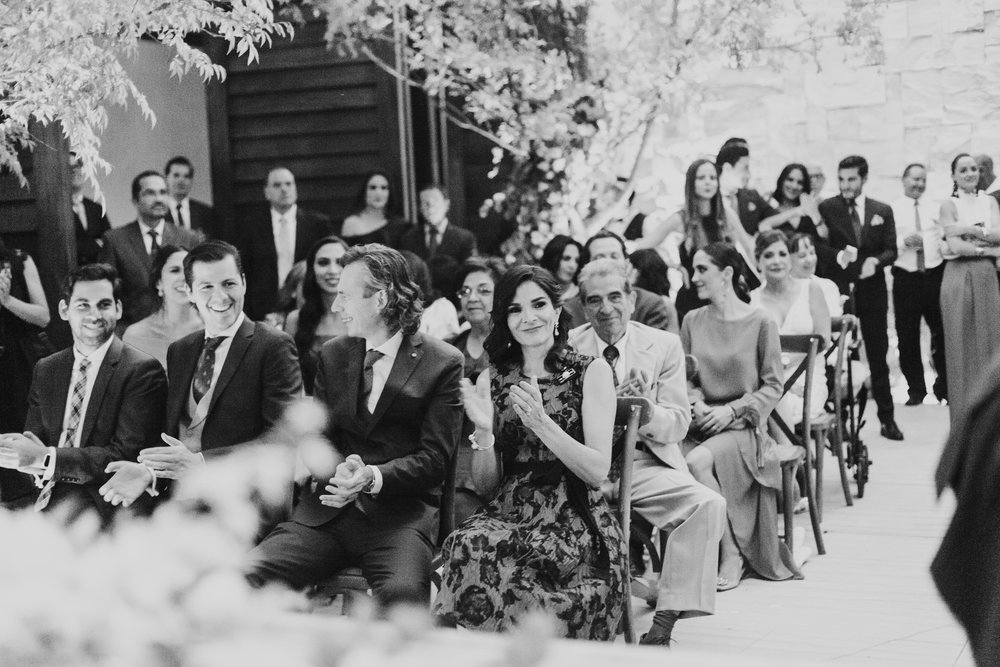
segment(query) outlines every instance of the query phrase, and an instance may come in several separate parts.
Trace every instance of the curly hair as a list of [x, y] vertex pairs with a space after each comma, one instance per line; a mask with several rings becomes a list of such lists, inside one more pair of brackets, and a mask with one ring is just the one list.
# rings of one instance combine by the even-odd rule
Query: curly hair
[[413, 335], [419, 328], [423, 309], [420, 289], [411, 278], [406, 261], [400, 252], [381, 244], [374, 243], [353, 246], [339, 261], [343, 268], [357, 262], [362, 262], [371, 276], [365, 290], [366, 299], [379, 290], [384, 290], [386, 294], [386, 305], [382, 313], [383, 320], [390, 331], [400, 330], [406, 335]]
[[[555, 309], [562, 305], [561, 298], [562, 289], [560, 283], [545, 268], [529, 265], [519, 265], [510, 268], [498, 281], [495, 288], [491, 331], [484, 342], [483, 346], [492, 364], [504, 373], [523, 364], [523, 355], [520, 344], [515, 340], [507, 322], [507, 313], [519, 286], [527, 282], [533, 282], [547, 295]], [[568, 336], [570, 317], [563, 308], [560, 313], [554, 336], [554, 344], [545, 357], [545, 368], [551, 372], [560, 372], [564, 365], [564, 356], [568, 346]]]

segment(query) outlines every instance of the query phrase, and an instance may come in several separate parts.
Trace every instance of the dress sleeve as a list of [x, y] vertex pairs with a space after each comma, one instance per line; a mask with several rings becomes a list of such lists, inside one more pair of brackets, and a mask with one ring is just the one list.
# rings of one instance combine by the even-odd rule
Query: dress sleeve
[[767, 317], [761, 317], [760, 321], [756, 353], [759, 372], [759, 384], [757, 390], [745, 394], [729, 404], [735, 411], [738, 419], [743, 419], [749, 426], [758, 427], [765, 421], [780, 399], [783, 392], [783, 369], [781, 358], [780, 340], [776, 323]]

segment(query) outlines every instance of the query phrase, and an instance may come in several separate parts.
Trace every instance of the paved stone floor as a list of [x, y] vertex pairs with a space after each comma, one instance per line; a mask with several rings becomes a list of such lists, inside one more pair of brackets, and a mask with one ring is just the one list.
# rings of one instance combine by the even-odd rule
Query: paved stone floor
[[[933, 585], [928, 568], [950, 518], [954, 500], [948, 495], [936, 501], [932, 474], [948, 430], [947, 407], [934, 405], [911, 407], [897, 406], [897, 421], [907, 437], [901, 444], [880, 438], [877, 420], [871, 419], [862, 434], [874, 461], [865, 497], [846, 507], [833, 458], [826, 458], [823, 526], [827, 555], [810, 557], [804, 568], [804, 581], [776, 582], [745, 580], [739, 588], [719, 595], [716, 616], [680, 621], [673, 632], [677, 642], [672, 655], [677, 664], [685, 664], [684, 656], [700, 664], [731, 664], [736, 659], [784, 664], [904, 665], [973, 666], [964, 632], [949, 613]], [[645, 631], [651, 621], [651, 612], [637, 599], [638, 629]], [[806, 530], [808, 546], [814, 546], [807, 513], [796, 516], [796, 524]]]

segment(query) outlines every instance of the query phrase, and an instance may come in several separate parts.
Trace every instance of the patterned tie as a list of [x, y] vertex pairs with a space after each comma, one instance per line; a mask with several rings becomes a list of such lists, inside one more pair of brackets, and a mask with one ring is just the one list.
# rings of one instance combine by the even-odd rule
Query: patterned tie
[[[916, 249], [917, 267], [918, 272], [923, 273], [926, 271], [926, 263], [923, 245], [922, 245]], [[918, 200], [914, 200], [914, 217], [916, 230], [919, 234], [922, 231], [919, 210], [919, 204]]]
[[362, 380], [362, 391], [360, 399], [367, 413], [372, 414], [368, 409], [368, 399], [371, 393], [373, 384], [373, 364], [386, 355], [378, 350], [373, 349], [367, 351], [365, 357]]
[[860, 243], [862, 227], [857, 208], [857, 204], [856, 201], [851, 201], [849, 206], [850, 208], [850, 216], [853, 230], [855, 234], [856, 240], [860, 246]]
[[428, 225], [428, 241], [427, 245], [428, 253], [428, 258], [432, 257], [436, 255], [439, 247], [438, 230], [434, 225]]
[[215, 357], [215, 353], [220, 344], [225, 340], [225, 336], [207, 337], [205, 342], [192, 383], [192, 391], [196, 404], [201, 402], [202, 398], [210, 389], [214, 372]]
[[159, 249], [160, 245], [158, 241], [158, 236], [156, 230], [150, 229], [147, 233], [151, 239], [150, 252], [149, 250], [150, 257], [154, 257]]
[[603, 352], [603, 356], [611, 367], [613, 374], [613, 380], [616, 387], [618, 386], [618, 379], [616, 369], [616, 363], [620, 356], [619, 350], [613, 345], [608, 345]]
[[[72, 389], [72, 395], [69, 414], [59, 447], [76, 447], [75, 437], [83, 416], [83, 405], [86, 393], [87, 381], [87, 372], [91, 363], [88, 359], [84, 358], [80, 360], [78, 373]], [[45, 509], [50, 502], [55, 480], [49, 479], [44, 484], [34, 505], [34, 510], [39, 511]]]

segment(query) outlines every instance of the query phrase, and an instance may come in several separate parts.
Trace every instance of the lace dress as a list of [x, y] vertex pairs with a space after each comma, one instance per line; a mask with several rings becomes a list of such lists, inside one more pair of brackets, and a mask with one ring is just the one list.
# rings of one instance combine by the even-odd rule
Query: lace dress
[[[491, 389], [498, 411], [495, 421], [496, 448], [502, 460], [503, 477], [495, 499], [467, 520], [444, 542], [442, 588], [434, 604], [434, 612], [467, 628], [505, 631], [530, 610], [542, 608], [554, 617], [564, 637], [613, 641], [621, 618], [624, 568], [620, 548], [623, 539], [620, 527], [598, 489], [591, 489], [566, 470], [551, 451], [521, 423], [508, 402], [509, 386], [524, 379], [517, 369], [502, 375], [492, 368]], [[591, 358], [567, 353], [564, 371], [539, 382], [547, 413], [568, 435], [583, 442], [583, 426], [581, 416], [583, 377]]]

